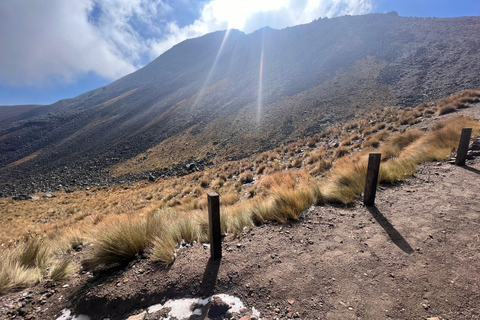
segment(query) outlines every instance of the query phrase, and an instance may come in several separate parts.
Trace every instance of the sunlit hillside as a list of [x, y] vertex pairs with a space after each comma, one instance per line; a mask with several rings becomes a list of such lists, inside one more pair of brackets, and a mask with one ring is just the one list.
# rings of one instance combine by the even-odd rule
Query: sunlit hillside
[[2, 251], [3, 258], [0, 267], [0, 293], [16, 288], [33, 285], [49, 272], [51, 279], [61, 279], [81, 266], [70, 264], [68, 255], [79, 246], [92, 246], [82, 258], [83, 268], [96, 270], [125, 263], [142, 254], [164, 265], [174, 264], [176, 248], [186, 243], [208, 242], [207, 232], [206, 193], [214, 191], [220, 194], [223, 233], [235, 236], [254, 226], [273, 221], [283, 223], [298, 219], [311, 205], [340, 204], [353, 204], [358, 200], [365, 184], [366, 160], [369, 152], [382, 152], [380, 184], [393, 185], [416, 172], [418, 164], [430, 161], [444, 161], [457, 147], [462, 127], [472, 127], [474, 136], [480, 136], [480, 123], [474, 118], [454, 115], [459, 109], [479, 108], [480, 90], [469, 90], [431, 102], [427, 102], [400, 111], [390, 108], [330, 127], [322, 133], [236, 161], [223, 161], [202, 171], [183, 176], [131, 183], [109, 187], [90, 187], [46, 194], [38, 193], [27, 200], [0, 198], [3, 213], [0, 218]]
[[424, 100], [432, 100], [480, 85], [477, 72], [480, 68], [478, 56], [480, 23], [479, 17], [445, 18], [408, 18], [389, 13], [315, 20], [310, 23], [280, 30], [266, 28], [247, 34], [234, 30], [213, 33], [178, 44], [141, 69], [106, 86], [51, 105], [39, 107], [8, 119], [0, 128], [0, 192], [3, 197], [94, 185], [108, 185], [144, 179], [151, 174], [155, 177], [183, 175], [192, 172], [186, 167], [193, 163], [200, 168], [229, 159], [240, 159], [324, 132], [328, 127], [392, 107], [393, 109], [412, 108]]

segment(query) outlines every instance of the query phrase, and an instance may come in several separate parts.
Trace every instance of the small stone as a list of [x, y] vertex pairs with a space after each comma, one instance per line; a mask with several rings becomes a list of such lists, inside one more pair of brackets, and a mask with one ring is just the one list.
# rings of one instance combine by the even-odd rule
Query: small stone
[[427, 318], [427, 320], [440, 320], [440, 318], [438, 317], [431, 317]]
[[278, 308], [276, 308], [274, 309], [275, 313], [280, 313], [281, 310]]
[[144, 311], [142, 313], [128, 317], [126, 320], [144, 320], [146, 317], [147, 313], [148, 312]]
[[290, 299], [286, 301], [291, 305], [292, 305], [296, 302], [295, 301], [294, 299]]
[[231, 306], [229, 305], [225, 302], [219, 297], [215, 295], [212, 299], [210, 307], [208, 314], [209, 317], [218, 317], [226, 313]]

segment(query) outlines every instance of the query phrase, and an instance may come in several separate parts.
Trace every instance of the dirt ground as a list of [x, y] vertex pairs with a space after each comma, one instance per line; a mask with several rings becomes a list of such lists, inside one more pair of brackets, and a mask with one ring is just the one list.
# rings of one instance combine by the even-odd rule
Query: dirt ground
[[[209, 261], [209, 249], [199, 244], [179, 250], [176, 262], [166, 270], [146, 259], [138, 260], [126, 268], [112, 270], [96, 275], [81, 272], [63, 284], [42, 283], [33, 288], [0, 297], [0, 319], [56, 319], [66, 306], [76, 314], [85, 314], [94, 319], [125, 319], [132, 315], [139, 314], [151, 305], [175, 298], [194, 297], [207, 297], [213, 294], [224, 293], [239, 297], [249, 308], [254, 307], [261, 312], [261, 319], [426, 319], [434, 317], [441, 319], [480, 319], [480, 313], [480, 178], [480, 158], [476, 157], [464, 167], [457, 167], [447, 162], [423, 164], [415, 175], [397, 186], [381, 187], [377, 194], [376, 207], [367, 208], [358, 203], [352, 208], [326, 206], [311, 208], [302, 219], [287, 225], [268, 224], [255, 228], [236, 239], [227, 236], [223, 243], [223, 258], [218, 262]], [[75, 253], [74, 259], [78, 260], [92, 248], [86, 248], [83, 252]], [[158, 315], [147, 314], [146, 319], [160, 319]], [[193, 319], [210, 319], [204, 315]]]

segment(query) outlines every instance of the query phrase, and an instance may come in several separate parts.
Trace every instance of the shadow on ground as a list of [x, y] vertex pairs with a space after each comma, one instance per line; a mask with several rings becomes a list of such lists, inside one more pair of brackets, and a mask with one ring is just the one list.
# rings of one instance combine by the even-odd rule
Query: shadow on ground
[[414, 252], [413, 248], [411, 247], [405, 239], [395, 228], [388, 220], [378, 209], [375, 205], [373, 206], [367, 206], [368, 211], [370, 212], [375, 219], [386, 232], [390, 238], [394, 243], [399, 248], [406, 253], [410, 254]]

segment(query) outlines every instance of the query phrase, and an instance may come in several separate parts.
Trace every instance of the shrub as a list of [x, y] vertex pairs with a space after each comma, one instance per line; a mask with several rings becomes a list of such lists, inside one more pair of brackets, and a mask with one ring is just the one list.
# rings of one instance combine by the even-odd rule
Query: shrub
[[302, 163], [302, 159], [300, 158], [296, 158], [296, 160], [295, 158], [291, 164], [291, 166], [297, 168], [301, 167]]
[[259, 174], [263, 174], [264, 171], [266, 167], [263, 163], [262, 165], [260, 165], [257, 169], [256, 173]]
[[220, 197], [220, 203], [227, 206], [232, 205], [240, 199], [240, 195], [237, 193], [233, 192], [229, 192], [229, 193], [222, 194]]
[[311, 137], [307, 139], [307, 141], [306, 145], [311, 148], [314, 148], [316, 145], [316, 140], [313, 138]]
[[447, 105], [445, 106], [440, 108], [438, 113], [440, 114], [438, 115], [442, 115], [454, 112], [456, 111], [456, 107], [452, 105]]
[[374, 148], [378, 148], [380, 145], [380, 141], [378, 139], [372, 138], [364, 142], [363, 146], [366, 148], [370, 148], [368, 147]]
[[244, 171], [239, 177], [239, 181], [243, 184], [244, 184], [248, 183], [253, 182], [253, 175], [251, 171]]
[[349, 153], [349, 149], [346, 147], [339, 147], [335, 152], [335, 158], [340, 158]]
[[200, 185], [203, 189], [204, 188], [208, 187], [211, 181], [211, 179], [206, 177], [205, 177], [201, 179], [200, 181]]

